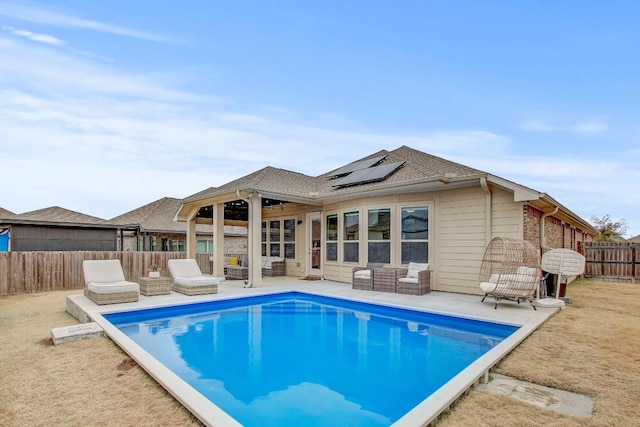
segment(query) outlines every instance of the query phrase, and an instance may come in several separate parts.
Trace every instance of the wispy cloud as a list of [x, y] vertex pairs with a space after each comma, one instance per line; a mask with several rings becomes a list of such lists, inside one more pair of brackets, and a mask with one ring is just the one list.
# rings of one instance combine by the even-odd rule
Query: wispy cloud
[[65, 42], [54, 36], [43, 34], [34, 33], [30, 31], [17, 29], [9, 26], [3, 26], [2, 30], [6, 31], [14, 35], [26, 38], [27, 39], [41, 43], [52, 45], [64, 45]]
[[10, 2], [0, 2], [0, 16], [4, 16], [21, 21], [47, 25], [54, 27], [96, 31], [106, 33], [132, 38], [142, 39], [156, 42], [167, 43], [177, 43], [180, 41], [171, 37], [122, 27], [57, 12], [38, 7], [29, 6]]
[[594, 118], [572, 124], [564, 125], [553, 124], [543, 120], [538, 119], [534, 119], [527, 121], [521, 125], [521, 129], [530, 132], [559, 132], [585, 134], [594, 134], [606, 131], [608, 127], [604, 120], [598, 118]]
[[[473, 167], [548, 193], [585, 218], [615, 212], [622, 216], [640, 209], [634, 185], [640, 178], [636, 169], [625, 162], [624, 156], [604, 153], [596, 160], [574, 157], [561, 160], [554, 154], [530, 156], [516, 155], [517, 136], [481, 128], [446, 129], [404, 134], [396, 133], [347, 131], [351, 126], [312, 126], [304, 123], [304, 112], [293, 111], [291, 115], [270, 113], [268, 107], [256, 106], [250, 114], [211, 93], [202, 93], [177, 86], [198, 73], [164, 69], [152, 74], [119, 68], [117, 62], [105, 64], [80, 55], [72, 55], [65, 41], [41, 32], [18, 30], [10, 27], [0, 34], [0, 139], [3, 143], [4, 175], [24, 177], [5, 191], [2, 207], [18, 212], [56, 205], [101, 217], [112, 217], [164, 196], [183, 197], [211, 186], [218, 186], [268, 165], [316, 176], [381, 149], [392, 149], [405, 145]], [[12, 3], [0, 3], [0, 13], [30, 22], [98, 31], [152, 40], [143, 34], [53, 12], [43, 12]], [[588, 135], [608, 130], [605, 119], [593, 118], [561, 124], [559, 120], [529, 120], [521, 128], [531, 132], [568, 132]], [[154, 182], [145, 189], [144, 197], [131, 183]], [[340, 123], [340, 112], [329, 112], [335, 119], [332, 123]]]

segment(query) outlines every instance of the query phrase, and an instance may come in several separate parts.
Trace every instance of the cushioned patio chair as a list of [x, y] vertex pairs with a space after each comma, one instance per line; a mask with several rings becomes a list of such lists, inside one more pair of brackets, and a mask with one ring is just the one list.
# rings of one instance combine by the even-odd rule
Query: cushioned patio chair
[[362, 290], [373, 290], [373, 270], [377, 268], [381, 268], [385, 265], [382, 263], [368, 263], [366, 267], [354, 267], [352, 271], [352, 288]]
[[528, 301], [535, 310], [534, 300], [540, 283], [540, 259], [537, 248], [527, 241], [512, 238], [496, 237], [488, 245], [481, 264], [479, 282], [484, 295], [482, 302], [489, 296], [494, 297], [495, 303], [494, 308], [497, 308], [499, 302], [503, 300], [509, 300], [517, 302]]
[[398, 293], [414, 295], [422, 295], [430, 293], [430, 285], [431, 273], [428, 263], [420, 263], [410, 262], [407, 269], [403, 269], [398, 274], [396, 284], [396, 292]]
[[168, 267], [173, 280], [172, 290], [189, 296], [193, 295], [212, 294], [217, 293], [219, 283], [220, 279], [210, 275], [203, 275], [195, 259], [170, 259], [168, 262]]
[[112, 260], [87, 260], [83, 261], [83, 272], [85, 283], [85, 288], [84, 293], [90, 300], [99, 305], [132, 302], [138, 301], [139, 297], [139, 283], [126, 281], [120, 260], [114, 259]]
[[261, 259], [262, 276], [286, 276], [286, 263], [283, 257], [270, 257], [263, 256]]

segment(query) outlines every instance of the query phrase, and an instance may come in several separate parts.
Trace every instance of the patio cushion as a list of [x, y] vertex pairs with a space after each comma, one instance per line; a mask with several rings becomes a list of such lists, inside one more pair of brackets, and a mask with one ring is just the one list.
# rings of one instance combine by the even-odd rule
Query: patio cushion
[[419, 279], [417, 278], [405, 277], [403, 278], [398, 278], [398, 281], [404, 283], [408, 283], [417, 284], [419, 283]]
[[354, 277], [356, 278], [363, 279], [370, 279], [371, 277], [371, 270], [359, 270], [354, 273]]
[[116, 259], [110, 260], [87, 260], [83, 261], [83, 268], [84, 278], [86, 283], [99, 283], [122, 282], [126, 281], [120, 261]]
[[407, 278], [413, 278], [417, 279], [419, 271], [421, 271], [428, 270], [429, 264], [427, 263], [420, 263], [410, 262], [408, 266]]
[[91, 282], [87, 283], [87, 289], [97, 294], [110, 294], [130, 292], [139, 292], [139, 284], [137, 283], [125, 281], [117, 281], [115, 282]]
[[208, 286], [220, 283], [220, 279], [216, 277], [206, 276], [200, 275], [202, 276], [182, 277], [174, 277], [174, 283], [179, 285], [192, 286]]
[[202, 276], [201, 271], [195, 259], [172, 259], [168, 261], [169, 269], [171, 273], [174, 278], [185, 278], [189, 277]]
[[272, 263], [275, 262], [280, 262], [284, 261], [284, 258], [280, 257], [270, 257], [272, 256], [266, 257], [266, 256], [261, 258], [262, 268], [271, 269], [272, 267]]

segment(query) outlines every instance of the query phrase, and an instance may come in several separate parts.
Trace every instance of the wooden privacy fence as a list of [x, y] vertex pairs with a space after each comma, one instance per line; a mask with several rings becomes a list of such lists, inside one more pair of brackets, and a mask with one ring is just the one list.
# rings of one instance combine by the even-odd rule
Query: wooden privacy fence
[[[84, 289], [84, 281], [82, 267], [82, 261], [87, 260], [120, 259], [126, 279], [131, 281], [138, 282], [140, 277], [147, 276], [150, 265], [155, 264], [161, 268], [161, 275], [169, 276], [167, 264], [168, 259], [186, 258], [185, 252], [128, 252], [106, 251], [44, 251], [40, 252], [0, 252], [0, 296], [60, 290]], [[209, 254], [197, 254], [196, 258], [203, 273], [212, 273], [213, 267]]]
[[582, 252], [586, 259], [585, 273], [585, 277], [616, 281], [628, 281], [635, 283], [636, 279], [640, 277], [640, 267], [638, 262], [639, 247], [638, 243], [628, 242], [584, 242]]

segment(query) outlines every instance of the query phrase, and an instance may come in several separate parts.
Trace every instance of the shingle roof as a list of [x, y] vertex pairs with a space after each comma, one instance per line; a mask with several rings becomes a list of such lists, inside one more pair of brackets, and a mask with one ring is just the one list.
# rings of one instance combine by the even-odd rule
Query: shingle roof
[[[186, 233], [187, 227], [186, 223], [173, 221], [174, 216], [181, 205], [183, 200], [169, 197], [165, 197], [145, 205], [109, 220], [109, 223], [121, 226], [128, 225], [139, 225], [142, 231]], [[197, 223], [196, 228], [197, 233], [212, 233], [212, 226]], [[246, 234], [246, 231], [230, 226], [225, 226], [225, 234], [237, 234], [241, 235]], [[213, 188], [204, 191], [212, 190]]]
[[172, 220], [181, 203], [180, 199], [165, 197], [108, 220], [110, 223], [123, 226], [126, 225], [138, 224], [144, 229], [148, 230], [185, 231], [185, 224], [179, 225]]
[[1, 207], [0, 208], [0, 218], [6, 218], [11, 217], [15, 215], [14, 213], [8, 210]]
[[76, 224], [104, 224], [106, 220], [56, 206], [50, 207], [41, 209], [14, 215], [9, 219], [18, 220], [40, 222], [50, 222]]
[[335, 179], [330, 179], [338, 168], [316, 177], [273, 167], [267, 167], [228, 183], [220, 187], [207, 189], [185, 198], [184, 203], [194, 202], [221, 194], [227, 194], [236, 190], [253, 190], [281, 194], [285, 196], [307, 198], [311, 199], [343, 194], [349, 194], [406, 183], [410, 183], [439, 178], [448, 175], [460, 177], [484, 174], [482, 171], [413, 149], [405, 145], [392, 151], [382, 150], [357, 160], [351, 163], [382, 156], [387, 156], [380, 164], [384, 164], [396, 162], [404, 162], [404, 166], [382, 181], [363, 184], [351, 187], [335, 188]]
[[220, 187], [207, 189], [193, 195], [189, 196], [182, 201], [188, 203], [221, 194], [225, 194], [239, 190], [253, 189], [257, 191], [272, 192], [290, 196], [309, 197], [309, 193], [316, 191], [316, 178], [299, 173], [272, 167], [267, 167], [228, 183]]

